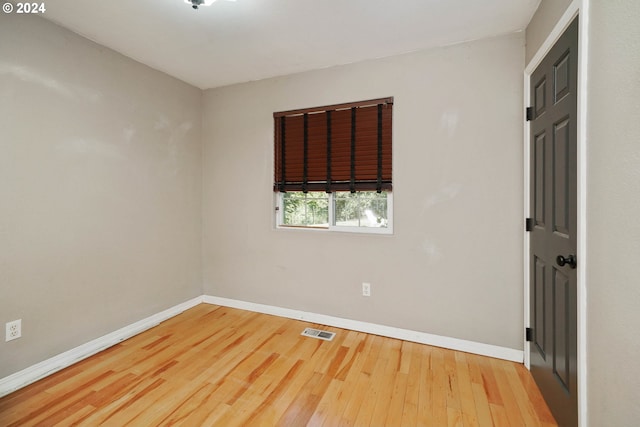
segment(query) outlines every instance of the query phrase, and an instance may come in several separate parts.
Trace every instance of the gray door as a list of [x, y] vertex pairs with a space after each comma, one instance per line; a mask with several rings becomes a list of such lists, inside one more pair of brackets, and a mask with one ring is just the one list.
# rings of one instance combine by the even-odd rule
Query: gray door
[[531, 235], [530, 284], [530, 325], [532, 329], [531, 356], [531, 372], [555, 418], [560, 426], [577, 426], [577, 280], [576, 269], [581, 267], [576, 259], [577, 207], [577, 137], [576, 133], [578, 44], [578, 18], [576, 18], [531, 76], [531, 96], [533, 111], [531, 125], [531, 215], [534, 225]]

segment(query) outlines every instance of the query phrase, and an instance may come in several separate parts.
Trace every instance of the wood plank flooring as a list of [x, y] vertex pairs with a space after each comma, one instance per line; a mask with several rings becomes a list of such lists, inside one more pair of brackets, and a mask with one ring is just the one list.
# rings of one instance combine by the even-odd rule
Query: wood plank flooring
[[[237, 426], [557, 426], [528, 371], [519, 364], [408, 342], [218, 306], [201, 304], [143, 333], [12, 394], [0, 399], [0, 426]], [[332, 342], [300, 336], [301, 331], [309, 326], [337, 332]]]

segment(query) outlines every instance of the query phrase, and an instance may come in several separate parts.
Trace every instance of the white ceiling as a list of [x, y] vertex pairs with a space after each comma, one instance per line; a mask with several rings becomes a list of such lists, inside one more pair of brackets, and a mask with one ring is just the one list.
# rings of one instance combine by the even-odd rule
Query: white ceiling
[[203, 89], [360, 61], [513, 32], [524, 29], [541, 0], [238, 0], [234, 2], [219, 0], [211, 6], [194, 10], [181, 0], [53, 0], [47, 2], [44, 17], [88, 38], [141, 62]]

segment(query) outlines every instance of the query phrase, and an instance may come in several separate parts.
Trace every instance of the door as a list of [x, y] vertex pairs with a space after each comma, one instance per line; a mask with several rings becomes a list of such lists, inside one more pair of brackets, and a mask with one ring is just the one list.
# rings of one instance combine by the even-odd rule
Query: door
[[531, 166], [531, 217], [533, 221], [530, 243], [530, 318], [531, 336], [530, 357], [532, 374], [559, 425], [563, 427], [577, 426], [577, 270], [580, 260], [576, 259], [577, 207], [577, 125], [578, 18], [576, 18], [557, 42], [531, 76], [531, 91], [532, 113], [530, 130]]

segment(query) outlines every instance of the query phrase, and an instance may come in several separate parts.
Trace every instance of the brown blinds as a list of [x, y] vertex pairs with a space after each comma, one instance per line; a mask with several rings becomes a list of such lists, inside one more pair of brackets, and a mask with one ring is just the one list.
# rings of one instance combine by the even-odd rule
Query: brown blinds
[[366, 101], [307, 109], [274, 113], [275, 137], [275, 170], [274, 191], [327, 191], [361, 191], [365, 190], [388, 191], [392, 190], [392, 116], [393, 98], [383, 98]]

